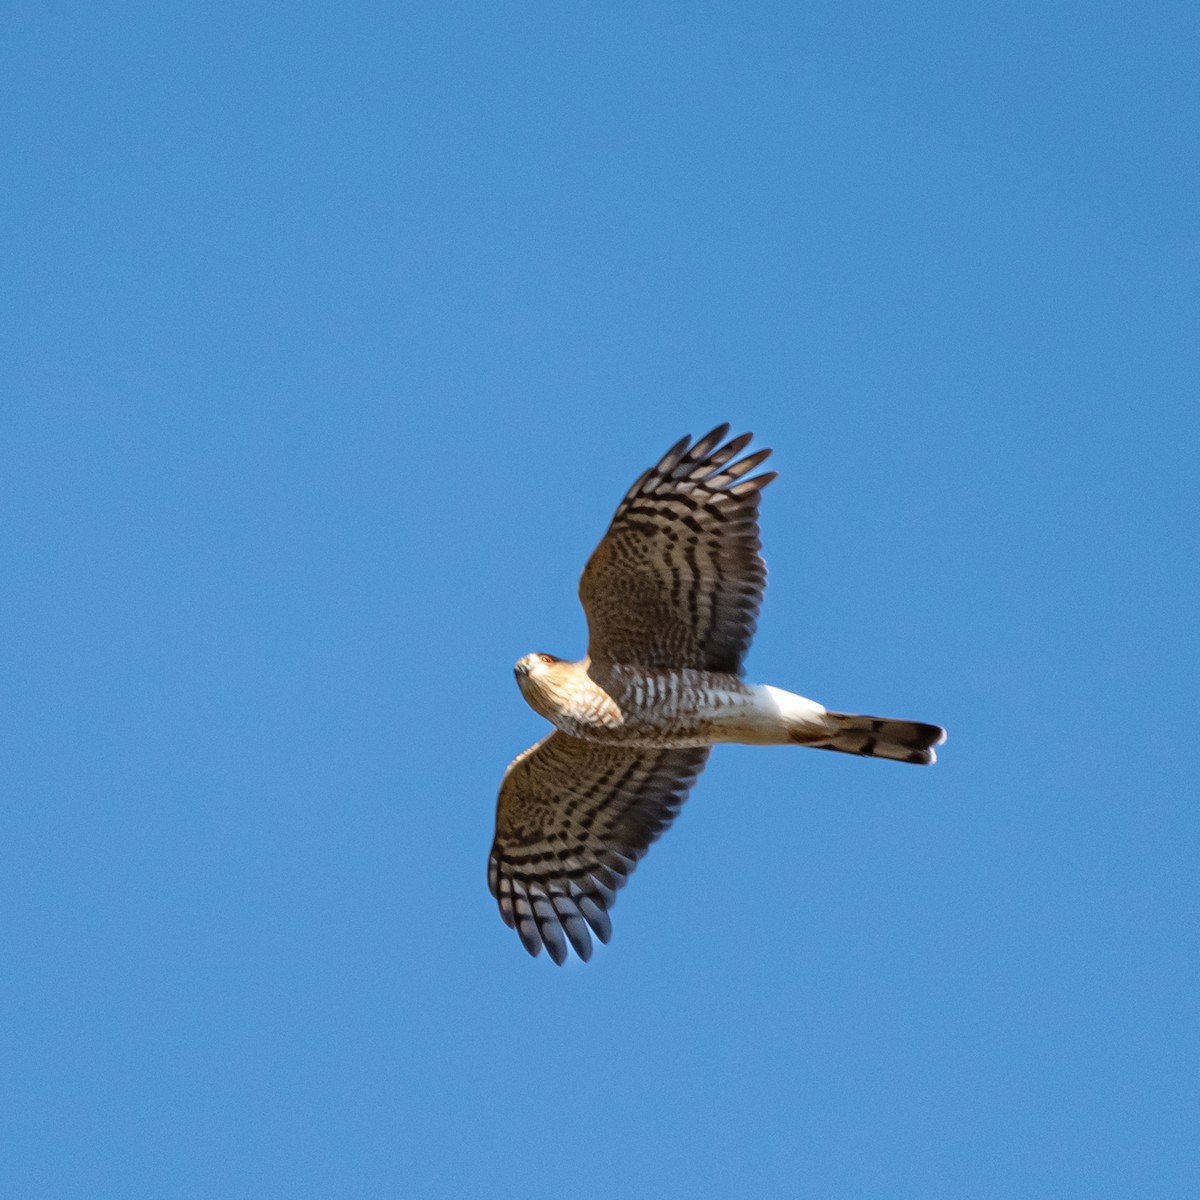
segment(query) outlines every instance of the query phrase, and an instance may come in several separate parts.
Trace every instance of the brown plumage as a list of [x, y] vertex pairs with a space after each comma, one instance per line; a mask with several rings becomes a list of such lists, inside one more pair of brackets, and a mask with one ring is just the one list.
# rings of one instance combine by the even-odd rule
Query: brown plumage
[[838, 713], [788, 691], [741, 680], [742, 663], [753, 635], [766, 579], [756, 520], [761, 491], [776, 474], [749, 475], [771, 452], [766, 449], [737, 459], [752, 437], [748, 433], [722, 444], [729, 427], [724, 424], [693, 444], [685, 437], [631, 487], [583, 572], [579, 592], [589, 623], [588, 656], [575, 663], [544, 654], [526, 655], [514, 668], [525, 699], [557, 729], [518, 757], [506, 771], [498, 802], [496, 832], [489, 863], [489, 885], [504, 917], [532, 956], [546, 948], [556, 963], [565, 961], [569, 944], [584, 961], [591, 955], [591, 933], [606, 943], [611, 935], [610, 907], [638, 861], [680, 810], [714, 743], [795, 744], [914, 763], [931, 763], [946, 732], [935, 725]]

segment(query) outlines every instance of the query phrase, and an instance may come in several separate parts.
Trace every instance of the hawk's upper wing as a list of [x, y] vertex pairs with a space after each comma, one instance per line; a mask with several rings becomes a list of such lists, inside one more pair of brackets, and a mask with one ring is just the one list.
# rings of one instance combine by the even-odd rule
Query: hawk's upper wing
[[589, 623], [589, 656], [597, 661], [739, 673], [755, 627], [766, 576], [756, 520], [761, 489], [775, 477], [774, 471], [742, 479], [771, 453], [766, 449], [732, 462], [753, 436], [747, 433], [721, 446], [729, 427], [726, 423], [693, 444], [685, 437], [634, 484], [619, 506], [607, 533], [591, 556], [580, 581], [580, 595]]
[[568, 940], [581, 959], [588, 960], [592, 949], [589, 927], [606, 944], [612, 934], [608, 910], [647, 848], [675, 818], [708, 756], [709, 748], [636, 749], [587, 743], [555, 731], [516, 758], [506, 772], [499, 795], [495, 838], [489, 861], [489, 885], [507, 925], [516, 928], [527, 951], [536, 957], [544, 944], [556, 964], [566, 959]]

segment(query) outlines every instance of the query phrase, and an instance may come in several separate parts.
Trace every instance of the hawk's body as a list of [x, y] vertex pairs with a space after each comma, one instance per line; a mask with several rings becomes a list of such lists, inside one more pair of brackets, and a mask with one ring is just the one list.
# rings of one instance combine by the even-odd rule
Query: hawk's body
[[734, 675], [690, 669], [651, 670], [629, 665], [554, 661], [548, 664], [534, 654], [517, 669], [518, 683], [531, 706], [565, 733], [588, 742], [649, 748], [703, 746], [721, 742], [767, 745], [800, 741], [810, 731], [813, 741], [828, 733], [822, 706], [780, 689], [747, 684]]
[[589, 620], [589, 655], [577, 663], [533, 653], [516, 664], [517, 678], [526, 700], [557, 729], [512, 762], [501, 787], [488, 881], [506, 923], [516, 927], [527, 950], [536, 956], [544, 944], [556, 962], [565, 961], [568, 941], [583, 959], [591, 956], [590, 931], [606, 942], [612, 932], [608, 910], [636, 862], [677, 813], [714, 743], [794, 744], [916, 763], [932, 763], [945, 731], [934, 725], [832, 712], [794, 693], [741, 681], [741, 663], [753, 634], [765, 580], [757, 529], [758, 496], [775, 473], [742, 479], [771, 452], [763, 450], [736, 461], [750, 434], [721, 445], [729, 426], [721, 426], [693, 445], [686, 437], [633, 485], [584, 571], [579, 590]]

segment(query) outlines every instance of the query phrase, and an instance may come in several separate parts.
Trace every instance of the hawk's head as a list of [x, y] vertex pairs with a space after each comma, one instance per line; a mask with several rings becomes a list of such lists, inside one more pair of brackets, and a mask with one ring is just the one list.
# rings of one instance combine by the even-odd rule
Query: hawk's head
[[535, 674], [539, 669], [543, 669], [560, 661], [554, 656], [543, 653], [532, 653], [524, 656], [515, 664], [514, 670], [519, 683], [525, 678]]
[[561, 706], [562, 700], [560, 694], [562, 669], [570, 665], [551, 655], [543, 653], [532, 653], [521, 658], [514, 666], [515, 677], [525, 699], [534, 709], [548, 718]]

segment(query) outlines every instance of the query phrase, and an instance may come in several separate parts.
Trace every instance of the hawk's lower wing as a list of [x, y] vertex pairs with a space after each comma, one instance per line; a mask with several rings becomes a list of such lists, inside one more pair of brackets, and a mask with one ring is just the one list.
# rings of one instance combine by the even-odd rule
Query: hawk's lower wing
[[594, 745], [556, 731], [516, 758], [505, 774], [498, 801], [496, 834], [489, 861], [489, 885], [506, 923], [517, 930], [528, 953], [536, 956], [544, 945], [556, 963], [565, 961], [568, 941], [582, 960], [590, 958], [592, 946], [589, 928], [606, 944], [612, 934], [608, 909], [651, 843], [672, 823], [707, 758], [710, 748], [640, 749]]

